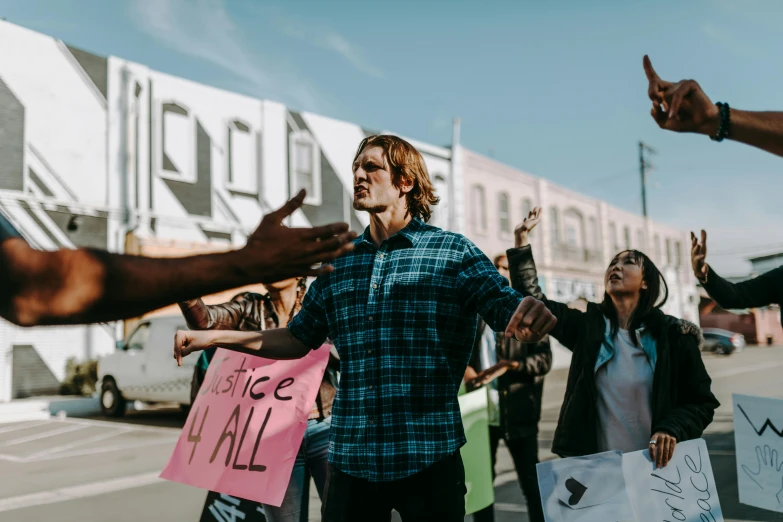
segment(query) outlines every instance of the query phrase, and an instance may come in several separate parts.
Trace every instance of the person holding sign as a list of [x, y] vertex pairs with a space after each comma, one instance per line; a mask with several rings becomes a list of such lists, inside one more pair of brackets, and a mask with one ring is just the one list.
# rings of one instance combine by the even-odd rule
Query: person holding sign
[[[190, 328], [194, 330], [234, 330], [253, 332], [288, 325], [301, 308], [303, 298], [306, 291], [306, 278], [293, 278], [265, 285], [268, 293], [264, 295], [248, 292], [237, 295], [227, 303], [207, 306], [200, 298], [179, 304]], [[321, 383], [318, 395], [309, 416], [304, 442], [300, 447], [282, 506], [263, 505], [264, 513], [269, 522], [296, 522], [307, 516], [309, 496], [309, 476], [312, 476], [322, 500], [328, 469], [328, 447], [332, 405], [337, 385], [336, 373], [339, 369], [339, 359], [331, 355], [329, 365]], [[196, 375], [204, 375], [215, 350], [204, 350], [197, 365]], [[201, 382], [197, 381], [194, 386], [197, 392]]]
[[[550, 343], [548, 337], [531, 345], [497, 335], [480, 320], [479, 329], [480, 333], [466, 375], [466, 387], [470, 391], [482, 385], [490, 385], [490, 396], [497, 396], [497, 418], [490, 418], [490, 449], [493, 477], [499, 441], [503, 439], [513, 459], [519, 482], [527, 502], [529, 522], [544, 522], [536, 469], [538, 461], [538, 424], [540, 419], [544, 377], [551, 370], [552, 358]], [[540, 220], [540, 214], [532, 210], [529, 215], [515, 230], [515, 246], [520, 247], [528, 244], [528, 234]], [[510, 278], [508, 259], [506, 253], [495, 256], [494, 263], [499, 272], [506, 278]], [[494, 504], [473, 514], [474, 522], [492, 522], [494, 518]], [[544, 297], [536, 278], [519, 281], [530, 285], [525, 291], [537, 299]]]
[[555, 317], [541, 302], [514, 291], [489, 260], [468, 238], [426, 224], [438, 200], [421, 153], [397, 136], [381, 135], [363, 139], [353, 161], [354, 209], [370, 212], [370, 225], [355, 242], [352, 253], [334, 261], [334, 271], [315, 279], [305, 297], [302, 309], [287, 328], [256, 332], [178, 332], [174, 356], [179, 361], [187, 354], [215, 346], [274, 359], [293, 359], [305, 356], [331, 338], [341, 358], [341, 384], [334, 403], [329, 457], [330, 471], [323, 509], [324, 522], [389, 521], [391, 510], [397, 510], [404, 521], [464, 521], [466, 482], [459, 449], [465, 441], [457, 393], [471, 353], [479, 314], [491, 328], [523, 342], [538, 342], [554, 325]]
[[[719, 403], [711, 391], [711, 380], [701, 359], [700, 346], [702, 339], [700, 329], [691, 323], [665, 314], [660, 310], [668, 296], [668, 289], [661, 273], [646, 255], [634, 249], [617, 253], [605, 272], [605, 292], [602, 304], [589, 303], [585, 313], [544, 297], [545, 304], [558, 320], [550, 334], [573, 353], [565, 396], [551, 450], [562, 457], [581, 456], [612, 450], [630, 452], [647, 449], [657, 467], [665, 467], [672, 456], [677, 442], [699, 438], [710, 422]], [[537, 277], [530, 245], [508, 250], [512, 281], [516, 288], [528, 288]]]
[[[754, 308], [783, 303], [783, 266], [778, 267], [750, 280], [737, 283], [730, 283], [718, 275], [706, 262], [707, 248], [707, 233], [702, 229], [700, 242], [691, 231], [692, 248], [691, 257], [694, 274], [711, 298], [719, 305], [725, 309], [735, 309]], [[783, 321], [783, 308], [781, 308], [781, 317]]]

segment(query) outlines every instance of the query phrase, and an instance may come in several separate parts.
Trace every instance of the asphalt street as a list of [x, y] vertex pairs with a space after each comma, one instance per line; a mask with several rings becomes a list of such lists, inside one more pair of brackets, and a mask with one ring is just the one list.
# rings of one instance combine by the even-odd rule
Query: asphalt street
[[[136, 522], [141, 521], [192, 522], [199, 520], [206, 496], [203, 490], [162, 480], [157, 477], [168, 459], [185, 419], [176, 409], [155, 409], [133, 412], [122, 419], [58, 419], [0, 424], [0, 520], [7, 522], [55, 521], [90, 522]], [[783, 367], [783, 347], [754, 347], [728, 357], [705, 355], [705, 362], [713, 380], [713, 389], [721, 403], [714, 422], [705, 433], [725, 521], [783, 521], [783, 515], [738, 504], [731, 393], [738, 393], [783, 398], [779, 375]], [[502, 446], [498, 456], [498, 478], [496, 482], [496, 521], [527, 521], [525, 500], [518, 486], [510, 457]], [[549, 450], [565, 386], [566, 371], [558, 370], [549, 375], [546, 383], [539, 444], [541, 459], [553, 458]], [[311, 487], [310, 521], [318, 521], [320, 505], [315, 488]]]

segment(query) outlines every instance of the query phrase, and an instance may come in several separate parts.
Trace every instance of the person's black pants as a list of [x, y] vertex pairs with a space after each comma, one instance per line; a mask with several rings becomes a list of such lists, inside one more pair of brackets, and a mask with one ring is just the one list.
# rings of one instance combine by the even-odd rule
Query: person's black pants
[[[518, 480], [527, 502], [529, 522], [544, 522], [544, 517], [537, 477], [536, 466], [538, 462], [538, 447], [537, 432], [523, 438], [506, 439], [499, 427], [490, 426], [490, 444], [492, 469], [494, 481], [497, 449], [501, 438], [505, 441], [514, 462]], [[494, 505], [491, 505], [473, 514], [474, 522], [494, 522]]]
[[404, 522], [463, 522], [465, 514], [465, 496], [466, 492], [464, 466], [459, 451], [417, 473], [401, 480], [386, 482], [372, 482], [349, 475], [330, 465], [329, 474], [324, 495], [325, 499], [322, 509], [322, 522], [390, 522], [392, 510], [396, 510]]

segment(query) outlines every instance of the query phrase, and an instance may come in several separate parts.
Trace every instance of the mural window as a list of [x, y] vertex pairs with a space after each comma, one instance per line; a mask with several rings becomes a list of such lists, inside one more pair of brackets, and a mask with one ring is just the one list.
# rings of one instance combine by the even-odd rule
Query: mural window
[[251, 194], [258, 194], [258, 170], [259, 160], [258, 156], [259, 144], [258, 136], [248, 124], [238, 120], [234, 120], [228, 123], [227, 134], [228, 188], [234, 190]]
[[500, 232], [501, 234], [506, 235], [510, 234], [511, 230], [509, 202], [509, 195], [505, 192], [500, 192], [498, 199], [498, 213]]
[[670, 266], [671, 264], [672, 266], [672, 244], [671, 239], [667, 238], [666, 241], [666, 264]]
[[320, 149], [317, 143], [308, 131], [296, 131], [291, 133], [289, 143], [289, 160], [291, 176], [292, 194], [296, 194], [300, 189], [305, 189], [307, 193], [304, 204], [317, 205], [322, 204], [321, 178]]
[[674, 264], [678, 267], [680, 267], [682, 263], [682, 260], [681, 243], [678, 241], [674, 243]]
[[640, 229], [638, 230], [637, 231], [637, 243], [636, 248], [641, 251], [645, 251], [645, 246], [644, 231]]
[[626, 226], [625, 228], [624, 226], [624, 249], [630, 249], [631, 247], [631, 235], [630, 228]]
[[487, 219], [486, 210], [485, 191], [483, 186], [479, 185], [474, 185], [471, 190], [471, 220], [474, 232], [484, 234], [487, 230]]
[[160, 148], [161, 152], [160, 165], [161, 176], [179, 180], [195, 182], [197, 178], [195, 166], [195, 158], [196, 154], [195, 147], [196, 140], [195, 127], [195, 120], [190, 110], [180, 104], [172, 102], [166, 102], [161, 105], [161, 120]]

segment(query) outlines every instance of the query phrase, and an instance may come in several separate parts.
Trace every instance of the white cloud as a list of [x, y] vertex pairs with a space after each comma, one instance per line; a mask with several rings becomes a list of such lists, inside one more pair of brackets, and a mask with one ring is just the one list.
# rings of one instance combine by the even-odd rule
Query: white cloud
[[248, 82], [251, 88], [258, 91], [260, 97], [276, 99], [282, 102], [292, 102], [310, 110], [322, 108], [323, 102], [320, 96], [304, 81], [290, 71], [273, 70], [263, 67], [263, 56], [249, 52], [243, 41], [241, 29], [233, 22], [225, 7], [225, 0], [133, 0], [131, 4], [132, 19], [140, 29], [177, 52], [203, 60], [219, 67]]
[[324, 35], [321, 46], [331, 49], [339, 54], [357, 69], [371, 76], [378, 78], [383, 78], [383, 71], [370, 63], [362, 55], [362, 53], [339, 34], [334, 32], [330, 32]]
[[329, 50], [336, 53], [358, 70], [370, 76], [377, 78], [384, 77], [383, 70], [375, 65], [365, 57], [362, 50], [350, 42], [342, 35], [330, 29], [322, 29], [314, 27], [305, 27], [299, 22], [294, 22], [284, 17], [277, 11], [274, 15], [278, 26], [285, 35], [323, 49]]

